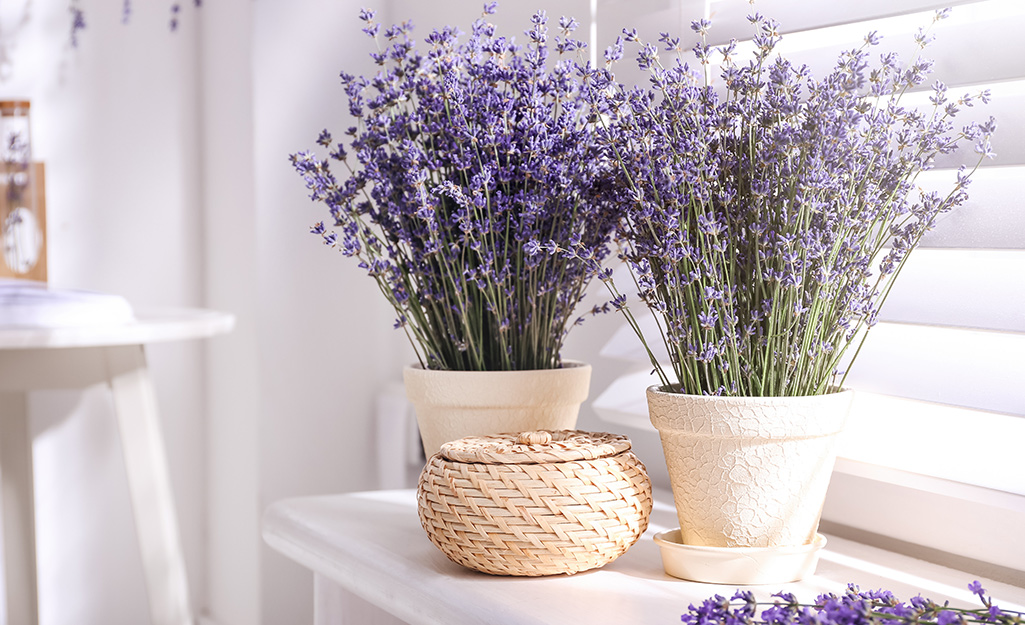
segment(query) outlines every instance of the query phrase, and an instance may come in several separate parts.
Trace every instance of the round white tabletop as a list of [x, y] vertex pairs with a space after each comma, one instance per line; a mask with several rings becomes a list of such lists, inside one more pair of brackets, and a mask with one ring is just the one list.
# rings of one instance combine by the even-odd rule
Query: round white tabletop
[[50, 328], [30, 327], [0, 327], [0, 349], [47, 349], [145, 344], [155, 342], [204, 338], [230, 332], [236, 319], [229, 313], [202, 309], [157, 309], [134, 311], [135, 321], [118, 324]]

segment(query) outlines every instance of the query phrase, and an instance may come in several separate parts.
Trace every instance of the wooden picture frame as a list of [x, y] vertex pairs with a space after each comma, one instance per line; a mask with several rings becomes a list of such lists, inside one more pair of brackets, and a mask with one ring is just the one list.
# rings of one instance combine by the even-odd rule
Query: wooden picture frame
[[[42, 162], [32, 162], [34, 211], [39, 227], [41, 240], [40, 242], [39, 257], [35, 265], [26, 273], [16, 273], [7, 265], [4, 255], [0, 252], [0, 278], [9, 278], [31, 280], [43, 282], [47, 282], [47, 236], [45, 190], [45, 168]], [[0, 194], [6, 195], [6, 185], [0, 180]], [[0, 201], [3, 201], [3, 196], [0, 196]]]

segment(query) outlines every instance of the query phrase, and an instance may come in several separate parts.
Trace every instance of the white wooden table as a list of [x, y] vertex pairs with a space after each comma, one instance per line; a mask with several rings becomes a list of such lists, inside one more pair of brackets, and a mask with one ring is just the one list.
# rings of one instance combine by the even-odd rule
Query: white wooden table
[[61, 388], [82, 388], [102, 383], [110, 387], [119, 430], [154, 625], [185, 625], [192, 622], [183, 557], [154, 390], [145, 360], [144, 343], [201, 338], [230, 331], [235, 319], [229, 314], [202, 310], [188, 309], [135, 313], [135, 322], [117, 325], [52, 328], [0, 328], [0, 474], [2, 478], [3, 549], [6, 577], [7, 623], [14, 625], [38, 623], [31, 435], [28, 422], [27, 399], [31, 391]]
[[[286, 500], [273, 504], [264, 515], [263, 536], [270, 546], [314, 572], [315, 625], [408, 623], [412, 625], [580, 625], [653, 625], [678, 623], [689, 605], [719, 593], [730, 597], [736, 588], [687, 582], [665, 575], [652, 534], [677, 525], [672, 507], [657, 502], [648, 532], [624, 555], [604, 568], [571, 576], [536, 578], [496, 577], [478, 573], [452, 563], [430, 543], [419, 524], [413, 490], [357, 493]], [[851, 582], [865, 589], [888, 588], [905, 601], [920, 593], [934, 599], [952, 598], [951, 603], [979, 607], [966, 586], [976, 577], [831, 536], [814, 577], [801, 583], [751, 588], [762, 601], [783, 588], [796, 593], [799, 599], [810, 601], [823, 592], [842, 593]], [[1025, 600], [1025, 589], [982, 579], [984, 585], [1005, 609], [1018, 609]]]

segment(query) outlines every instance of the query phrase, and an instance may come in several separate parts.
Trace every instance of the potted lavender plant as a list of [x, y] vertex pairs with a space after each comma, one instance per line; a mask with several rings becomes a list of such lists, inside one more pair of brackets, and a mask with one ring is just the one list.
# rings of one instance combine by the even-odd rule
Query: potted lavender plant
[[[951, 122], [959, 109], [986, 95], [951, 98], [938, 82], [927, 112], [906, 107], [901, 96], [925, 81], [931, 63], [916, 56], [904, 67], [892, 53], [870, 67], [868, 49], [879, 40], [873, 33], [861, 48], [842, 53], [834, 70], [819, 80], [772, 52], [780, 37], [777, 23], [755, 14], [754, 57], [744, 64], [733, 59], [734, 43], [716, 50], [704, 43], [708, 21], [693, 24], [702, 41], [696, 48], [696, 72], [681, 60], [679, 40], [664, 34], [660, 43], [676, 57], [672, 64], [659, 61], [659, 49], [628, 32], [606, 51], [607, 68], [594, 74], [595, 105], [606, 122], [602, 136], [621, 172], [625, 216], [620, 234], [623, 257], [635, 276], [640, 298], [657, 318], [660, 345], [645, 342], [660, 383], [648, 389], [650, 416], [661, 436], [671, 476], [684, 545], [700, 548], [790, 548], [813, 543], [834, 457], [833, 440], [844, 424], [851, 396], [838, 372], [855, 354], [907, 258], [938, 215], [963, 203], [970, 173], [962, 166], [953, 189], [945, 196], [917, 191], [914, 180], [935, 158], [974, 141], [981, 156], [988, 156], [993, 121], [956, 130]], [[651, 76], [649, 88], [627, 88], [616, 83], [611, 68], [623, 54], [624, 42], [637, 41], [639, 66]], [[617, 287], [606, 277], [618, 305], [644, 340]], [[723, 59], [718, 89], [709, 80], [713, 57]], [[668, 365], [655, 355], [664, 347]]]
[[[590, 105], [577, 77], [583, 73], [569, 54], [585, 46], [571, 37], [577, 22], [562, 17], [554, 47], [558, 57], [550, 61], [547, 20], [543, 11], [533, 16], [525, 47], [499, 34], [487, 18], [497, 7], [491, 3], [463, 42], [454, 27], [435, 31], [426, 38], [427, 52], [417, 51], [408, 22], [381, 31], [371, 11], [362, 11], [363, 30], [379, 44], [372, 56], [382, 68], [374, 77], [342, 76], [354, 125], [337, 144], [325, 130], [317, 143], [331, 151], [329, 161], [305, 151], [291, 156], [294, 166], [304, 178], [314, 200], [327, 205], [334, 227], [317, 224], [313, 231], [368, 272], [397, 314], [395, 326], [407, 333], [419, 362], [404, 371], [407, 393], [415, 407], [428, 457], [444, 442], [469, 435], [527, 430], [572, 428], [589, 386], [590, 366], [562, 360], [561, 350], [590, 277], [589, 265], [606, 257], [617, 216], [601, 185], [607, 182], [607, 164], [588, 120]], [[572, 240], [585, 257], [533, 254], [524, 244], [538, 239]]]

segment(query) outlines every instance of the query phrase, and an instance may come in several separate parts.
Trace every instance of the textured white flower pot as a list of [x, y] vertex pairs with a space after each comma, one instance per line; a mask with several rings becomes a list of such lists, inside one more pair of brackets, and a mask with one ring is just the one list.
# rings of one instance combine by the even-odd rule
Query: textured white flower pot
[[771, 397], [709, 397], [664, 392], [653, 386], [647, 390], [650, 419], [660, 434], [669, 473], [684, 544], [705, 547], [788, 547], [809, 544], [814, 540], [836, 454], [836, 440], [845, 423], [853, 395], [849, 390], [824, 395], [787, 398]]
[[404, 379], [407, 396], [414, 407], [427, 459], [438, 452], [443, 443], [468, 436], [518, 432], [532, 430], [551, 430], [574, 429], [581, 404], [588, 397], [591, 365], [565, 360], [561, 369], [543, 370], [480, 372], [470, 371], [444, 371], [426, 370], [417, 365], [404, 368]]

